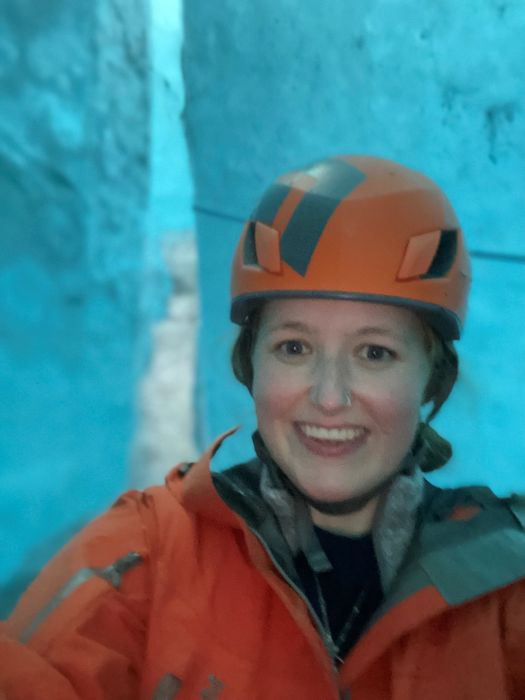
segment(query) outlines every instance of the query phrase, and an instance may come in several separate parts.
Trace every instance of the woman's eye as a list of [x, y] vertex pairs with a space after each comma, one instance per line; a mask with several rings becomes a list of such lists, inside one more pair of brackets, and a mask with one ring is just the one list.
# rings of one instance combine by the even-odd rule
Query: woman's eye
[[379, 345], [367, 345], [361, 350], [360, 355], [365, 359], [370, 361], [377, 362], [385, 361], [393, 359], [395, 357], [395, 353], [387, 348]]
[[296, 340], [288, 340], [278, 344], [277, 349], [279, 352], [286, 356], [300, 356], [306, 353], [306, 348], [303, 342]]

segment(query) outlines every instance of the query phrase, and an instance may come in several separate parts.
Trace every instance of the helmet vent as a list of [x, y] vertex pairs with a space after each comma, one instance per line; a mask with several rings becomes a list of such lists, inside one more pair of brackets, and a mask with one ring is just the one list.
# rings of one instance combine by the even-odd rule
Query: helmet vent
[[268, 272], [281, 273], [281, 263], [279, 245], [279, 235], [278, 231], [258, 221], [250, 221], [247, 225], [244, 243], [243, 254], [243, 265], [247, 266], [263, 268]]
[[243, 254], [243, 265], [258, 265], [255, 238], [255, 222], [252, 221], [248, 222], [244, 243]]
[[457, 254], [457, 230], [442, 230], [440, 240], [436, 252], [429, 268], [422, 278], [426, 279], [431, 278], [438, 278], [445, 277], [451, 269]]

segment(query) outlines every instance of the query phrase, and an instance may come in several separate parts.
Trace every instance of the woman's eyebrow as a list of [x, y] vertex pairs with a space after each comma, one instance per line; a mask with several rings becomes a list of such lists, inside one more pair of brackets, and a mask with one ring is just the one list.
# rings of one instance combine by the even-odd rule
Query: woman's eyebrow
[[401, 341], [404, 340], [404, 336], [402, 334], [398, 333], [392, 329], [378, 326], [367, 326], [359, 329], [355, 331], [355, 335], [361, 336], [372, 335], [378, 335], [391, 337], [397, 339]]
[[268, 331], [269, 333], [285, 330], [293, 330], [308, 333], [313, 331], [308, 325], [301, 322], [295, 321], [283, 321], [283, 322], [275, 324], [269, 327]]

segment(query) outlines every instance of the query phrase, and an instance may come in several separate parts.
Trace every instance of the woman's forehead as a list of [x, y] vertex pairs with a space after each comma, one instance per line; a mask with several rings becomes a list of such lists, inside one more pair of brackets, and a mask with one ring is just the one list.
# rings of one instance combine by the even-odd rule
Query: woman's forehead
[[299, 298], [295, 299], [277, 299], [269, 301], [265, 306], [262, 313], [261, 323], [266, 330], [272, 330], [280, 327], [293, 329], [302, 327], [306, 330], [345, 328], [350, 332], [362, 329], [374, 329], [402, 333], [421, 328], [421, 322], [415, 313], [410, 310], [398, 306], [354, 300], [334, 299]]

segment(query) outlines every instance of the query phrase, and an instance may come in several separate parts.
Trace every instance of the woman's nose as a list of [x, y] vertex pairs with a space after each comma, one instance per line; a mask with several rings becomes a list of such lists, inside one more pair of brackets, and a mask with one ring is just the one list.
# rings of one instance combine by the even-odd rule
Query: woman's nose
[[316, 369], [312, 384], [310, 391], [310, 398], [313, 403], [322, 410], [326, 412], [336, 412], [350, 406], [352, 401], [348, 373], [344, 373], [335, 361], [321, 362]]

